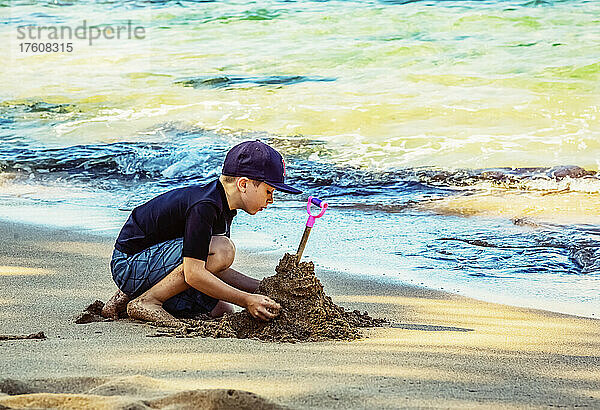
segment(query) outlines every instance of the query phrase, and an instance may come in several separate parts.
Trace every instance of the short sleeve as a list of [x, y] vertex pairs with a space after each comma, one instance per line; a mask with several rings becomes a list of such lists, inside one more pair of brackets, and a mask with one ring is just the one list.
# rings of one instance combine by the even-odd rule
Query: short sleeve
[[217, 218], [217, 210], [215, 206], [209, 203], [200, 202], [192, 206], [188, 212], [186, 218], [183, 245], [183, 257], [190, 257], [201, 260], [206, 261], [208, 256], [210, 243], [215, 222]]

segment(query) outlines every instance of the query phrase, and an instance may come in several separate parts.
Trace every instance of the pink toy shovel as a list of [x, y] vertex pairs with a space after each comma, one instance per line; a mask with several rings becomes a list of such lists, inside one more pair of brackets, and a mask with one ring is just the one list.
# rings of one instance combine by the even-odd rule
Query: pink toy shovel
[[[296, 258], [296, 263], [299, 263], [301, 258], [308, 239], [308, 237], [316, 219], [322, 217], [328, 207], [328, 203], [317, 198], [309, 196], [307, 206], [307, 212], [309, 216], [306, 225], [300, 244], [297, 251]], [[317, 215], [311, 215], [311, 203], [321, 208], [321, 212]]]

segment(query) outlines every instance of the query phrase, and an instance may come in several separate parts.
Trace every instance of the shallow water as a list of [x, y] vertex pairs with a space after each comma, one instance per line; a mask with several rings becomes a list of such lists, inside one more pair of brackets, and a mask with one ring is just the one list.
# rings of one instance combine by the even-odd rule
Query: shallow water
[[[0, 80], [0, 217], [63, 226], [79, 226], [114, 236], [129, 210], [160, 192], [217, 177], [224, 154], [235, 142], [259, 137], [285, 154], [289, 178], [307, 193], [325, 198], [333, 205], [312, 234], [305, 254], [320, 266], [448, 290], [484, 299], [586, 315], [596, 314], [600, 305], [600, 181], [597, 174], [600, 155], [600, 3], [592, 1], [535, 1], [440, 1], [301, 2], [285, 1], [238, 2], [138, 1], [112, 2], [0, 2], [0, 41], [10, 47]], [[299, 199], [281, 193], [273, 209], [253, 218], [238, 215], [236, 239], [250, 248], [261, 231], [261, 249], [279, 252], [296, 248], [305, 218]], [[85, 20], [88, 25], [120, 25], [129, 20], [145, 29], [145, 39], [74, 40], [71, 53], [20, 53], [19, 25], [77, 27]]]

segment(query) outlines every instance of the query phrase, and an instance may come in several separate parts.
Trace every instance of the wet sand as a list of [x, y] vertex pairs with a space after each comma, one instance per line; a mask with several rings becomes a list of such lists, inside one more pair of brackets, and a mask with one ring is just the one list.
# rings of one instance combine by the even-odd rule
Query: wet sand
[[[249, 406], [259, 402], [267, 408], [276, 408], [276, 404], [295, 408], [502, 407], [507, 408], [563, 406], [600, 408], [600, 321], [535, 310], [492, 304], [421, 288], [358, 279], [338, 272], [315, 271], [334, 302], [348, 309], [368, 310], [373, 317], [387, 317], [395, 326], [367, 331], [368, 338], [356, 341], [289, 344], [236, 339], [172, 338], [146, 337], [155, 331], [149, 326], [126, 321], [74, 324], [74, 318], [95, 299], [107, 300], [115, 290], [107, 268], [114, 240], [61, 230], [46, 229], [1, 222], [0, 235], [0, 335], [28, 335], [43, 331], [48, 339], [0, 340], [0, 379], [14, 379], [0, 384], [0, 406], [15, 407], [27, 405], [119, 408], [131, 404], [161, 406], [207, 403], [228, 403], [230, 399]], [[248, 255], [239, 249], [234, 268], [259, 278], [270, 275], [282, 254]]]

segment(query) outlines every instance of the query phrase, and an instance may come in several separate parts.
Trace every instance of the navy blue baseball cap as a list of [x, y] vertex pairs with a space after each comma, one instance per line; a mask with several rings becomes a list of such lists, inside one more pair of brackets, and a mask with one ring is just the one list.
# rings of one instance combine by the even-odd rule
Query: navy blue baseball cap
[[246, 177], [255, 180], [264, 182], [283, 192], [294, 194], [299, 194], [303, 192], [284, 183], [285, 172], [285, 162], [281, 154], [268, 145], [258, 140], [253, 141], [246, 141], [239, 144], [230, 149], [226, 156], [222, 170], [222, 174], [228, 176]]

